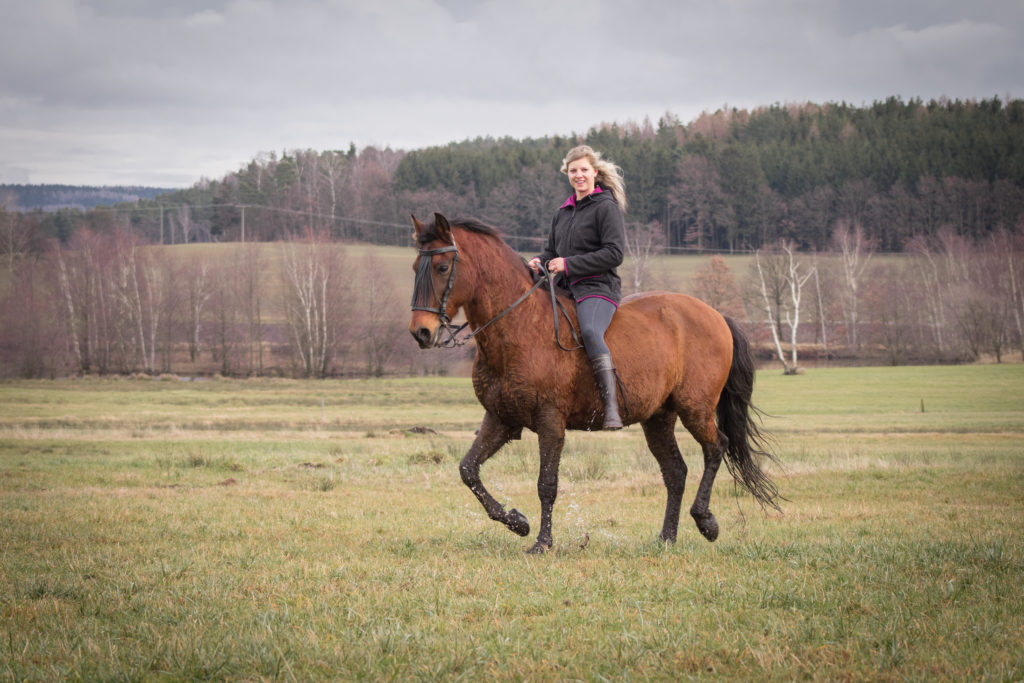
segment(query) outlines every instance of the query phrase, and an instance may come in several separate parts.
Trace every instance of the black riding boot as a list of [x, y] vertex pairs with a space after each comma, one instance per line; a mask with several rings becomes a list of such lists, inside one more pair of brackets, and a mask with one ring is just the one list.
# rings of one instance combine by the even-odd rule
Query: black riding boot
[[619, 413], [616, 389], [615, 369], [610, 354], [602, 354], [591, 359], [592, 366], [597, 384], [604, 406], [604, 417], [603, 430], [617, 430], [623, 427]]

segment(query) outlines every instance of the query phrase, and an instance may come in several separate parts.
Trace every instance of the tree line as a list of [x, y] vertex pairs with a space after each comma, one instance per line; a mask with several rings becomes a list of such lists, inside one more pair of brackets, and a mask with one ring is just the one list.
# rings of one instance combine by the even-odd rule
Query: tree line
[[[447, 372], [466, 355], [410, 353], [404, 338], [406, 310], [394, 292], [405, 290], [369, 257], [348, 261], [345, 244], [409, 245], [409, 213], [477, 216], [501, 228], [514, 249], [533, 254], [547, 231], [552, 212], [569, 190], [557, 167], [567, 148], [586, 141], [625, 168], [628, 192], [626, 288], [650, 288], [652, 265], [660, 253], [741, 252], [755, 256], [748, 272], [731, 273], [723, 260], [712, 261], [694, 282], [672, 283], [745, 322], [763, 354], [794, 373], [812, 354], [815, 362], [955, 362], [1024, 351], [1021, 240], [1024, 224], [1024, 101], [903, 101], [893, 98], [864, 108], [840, 104], [767, 107], [750, 112], [724, 109], [684, 125], [668, 115], [653, 124], [600, 125], [581, 135], [530, 140], [481, 139], [409, 152], [375, 149], [265, 153], [224, 178], [127, 205], [48, 213], [15, 211], [11, 199], [0, 196], [0, 244], [7, 277], [0, 292], [0, 362], [6, 375], [196, 371], [236, 376]], [[359, 297], [337, 297], [358, 276]], [[162, 250], [155, 245], [193, 245]]]
[[372, 252], [350, 259], [345, 246], [309, 229], [273, 244], [243, 243], [174, 247], [146, 245], [138, 233], [120, 229], [104, 234], [81, 228], [65, 246], [54, 241], [42, 255], [15, 263], [0, 299], [0, 375], [37, 378], [92, 374], [167, 374], [242, 377], [283, 376], [295, 377], [378, 376], [385, 374], [445, 374], [467, 354], [419, 354], [406, 333], [408, 307], [398, 285]]
[[[31, 378], [86, 374], [112, 374], [325, 377], [397, 374], [448, 374], [469, 360], [471, 345], [458, 351], [420, 352], [407, 335], [410, 270], [386, 268], [375, 247], [344, 245], [323, 232], [306, 230], [272, 244], [234, 242], [220, 245], [151, 246], [129, 229], [100, 234], [81, 228], [65, 246], [54, 240], [43, 254], [13, 263], [0, 298], [0, 375]], [[630, 231], [630, 257], [622, 270], [626, 292], [661, 287], [692, 293], [744, 325], [762, 361], [778, 363], [786, 373], [798, 373], [804, 363], [893, 364], [1003, 360], [1012, 354], [1024, 358], [1024, 237], [1002, 229], [985, 240], [971, 241], [946, 228], [933, 237], [918, 236], [901, 255], [880, 254], [860, 224], [842, 223], [833, 231], [827, 251], [802, 252], [786, 239], [729, 262], [713, 254], [689, 281], [665, 281], [666, 271], [656, 272], [657, 250], [649, 249], [649, 235]]]
[[56, 184], [0, 184], [0, 197], [5, 197], [10, 204], [9, 210], [30, 211], [36, 209], [47, 211], [55, 211], [62, 208], [71, 208], [84, 209], [138, 201], [142, 199], [149, 199], [174, 191], [170, 188], [134, 186], [79, 186]]
[[881, 250], [899, 252], [916, 236], [934, 237], [945, 227], [970, 240], [983, 239], [1002, 228], [1014, 231], [1024, 216], [1024, 100], [938, 101], [892, 98], [859, 108], [845, 103], [776, 105], [750, 111], [724, 108], [684, 124], [668, 113], [657, 122], [598, 125], [583, 134], [527, 139], [478, 139], [407, 152], [374, 148], [327, 151], [299, 150], [262, 154], [219, 180], [202, 179], [191, 188], [132, 203], [94, 210], [20, 214], [36, 233], [66, 242], [79, 225], [100, 232], [130, 226], [151, 243], [170, 244], [198, 241], [273, 241], [307, 227], [334, 237], [383, 244], [403, 244], [409, 212], [476, 216], [503, 229], [517, 247], [537, 242], [547, 233], [552, 213], [569, 191], [558, 169], [563, 153], [580, 141], [591, 145], [624, 168], [630, 200], [629, 223], [664, 235], [663, 248], [669, 251], [752, 251], [785, 239], [801, 250], [826, 250], [835, 226], [842, 221], [858, 223]]

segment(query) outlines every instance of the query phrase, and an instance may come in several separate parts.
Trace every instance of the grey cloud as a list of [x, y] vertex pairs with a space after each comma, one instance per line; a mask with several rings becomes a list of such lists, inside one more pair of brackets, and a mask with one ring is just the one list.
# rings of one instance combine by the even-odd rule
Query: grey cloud
[[776, 102], [842, 100], [859, 104], [890, 96], [972, 98], [1022, 94], [1024, 9], [1006, 2], [895, 2], [891, 0], [725, 0], [718, 2], [592, 0], [584, 5], [536, 0], [517, 2], [458, 0], [244, 0], [159, 2], [155, 0], [44, 0], [5, 5], [0, 22], [0, 146], [5, 152], [0, 181], [30, 173], [32, 182], [102, 182], [178, 178], [180, 184], [228, 172], [263, 150], [288, 147], [343, 148], [350, 142], [409, 148], [484, 135], [523, 137], [580, 132], [602, 121], [655, 118], [670, 110], [684, 120], [722, 104], [754, 106]]

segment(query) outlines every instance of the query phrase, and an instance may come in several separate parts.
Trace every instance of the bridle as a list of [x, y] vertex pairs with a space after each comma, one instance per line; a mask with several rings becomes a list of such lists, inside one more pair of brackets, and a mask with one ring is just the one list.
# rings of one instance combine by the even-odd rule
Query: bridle
[[[543, 273], [522, 296], [500, 313], [465, 337], [459, 339], [456, 335], [469, 326], [468, 322], [458, 326], [453, 324], [447, 312], [447, 303], [454, 285], [459, 253], [453, 236], [451, 245], [434, 249], [420, 249], [418, 252], [421, 258], [414, 281], [411, 310], [429, 312], [438, 315], [441, 328], [448, 334], [448, 338], [438, 343], [438, 347], [451, 348], [464, 345], [485, 329], [505, 316], [529, 298], [531, 294], [547, 282], [551, 295], [556, 344], [563, 350], [572, 351], [584, 348], [581, 338], [563, 305], [557, 300], [552, 276], [542, 263], [540, 267]], [[431, 256], [449, 252], [454, 252], [445, 288], [436, 307], [427, 305], [433, 293], [433, 282], [431, 274]], [[576, 346], [566, 348], [559, 339], [559, 310], [570, 326], [571, 333]]]
[[[451, 326], [450, 318], [447, 313], [447, 303], [453, 287], [459, 255], [457, 246], [453, 241], [452, 245], [431, 250], [419, 249], [420, 257], [426, 257], [419, 265], [414, 282], [414, 287], [411, 310], [415, 311], [419, 310], [437, 314], [442, 324], [446, 326]], [[454, 252], [447, 283], [438, 307], [424, 305], [433, 291], [432, 280], [430, 269], [431, 257], [436, 254]]]

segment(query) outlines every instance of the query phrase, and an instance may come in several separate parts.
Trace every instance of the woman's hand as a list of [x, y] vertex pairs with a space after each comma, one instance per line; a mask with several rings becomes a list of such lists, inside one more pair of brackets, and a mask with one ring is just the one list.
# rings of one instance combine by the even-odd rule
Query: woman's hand
[[[554, 274], [565, 272], [566, 268], [564, 258], [558, 257], [547, 262], [547, 269], [549, 273]], [[532, 257], [527, 263], [528, 267], [536, 273], [540, 273], [541, 259], [538, 257]]]

